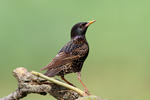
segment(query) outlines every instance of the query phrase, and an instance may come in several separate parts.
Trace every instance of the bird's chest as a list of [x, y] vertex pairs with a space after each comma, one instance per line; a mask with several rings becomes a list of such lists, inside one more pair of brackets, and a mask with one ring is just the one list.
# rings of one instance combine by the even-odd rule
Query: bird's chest
[[78, 59], [73, 61], [72, 63], [72, 67], [75, 72], [80, 72], [82, 68], [84, 62], [87, 57], [88, 54]]

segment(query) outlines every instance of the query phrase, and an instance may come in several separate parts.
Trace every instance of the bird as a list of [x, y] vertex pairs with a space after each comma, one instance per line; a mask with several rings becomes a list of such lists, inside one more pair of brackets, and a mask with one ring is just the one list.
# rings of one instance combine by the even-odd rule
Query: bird
[[40, 69], [43, 70], [47, 70], [45, 74], [43, 74], [49, 77], [60, 76], [62, 80], [63, 80], [70, 85], [75, 86], [67, 80], [66, 80], [64, 76], [67, 74], [73, 73], [77, 73], [78, 79], [83, 86], [86, 94], [89, 94], [88, 90], [84, 83], [81, 80], [81, 70], [84, 63], [89, 53], [89, 46], [85, 36], [86, 34], [87, 29], [90, 25], [96, 21], [97, 20], [91, 20], [93, 21], [84, 22], [80, 22], [74, 25], [71, 30], [71, 39], [67, 44], [62, 47], [58, 53], [52, 60], [49, 64], [42, 68]]

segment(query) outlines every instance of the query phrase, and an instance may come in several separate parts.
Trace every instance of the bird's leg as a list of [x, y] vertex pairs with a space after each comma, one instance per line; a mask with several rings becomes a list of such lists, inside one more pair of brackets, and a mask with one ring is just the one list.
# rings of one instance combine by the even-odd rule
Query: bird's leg
[[90, 95], [90, 94], [87, 88], [83, 82], [81, 80], [81, 72], [77, 72], [78, 80], [80, 81], [84, 88], [85, 93], [88, 95]]
[[73, 84], [66, 80], [64, 76], [61, 76], [62, 81], [63, 80], [70, 85], [75, 87]]

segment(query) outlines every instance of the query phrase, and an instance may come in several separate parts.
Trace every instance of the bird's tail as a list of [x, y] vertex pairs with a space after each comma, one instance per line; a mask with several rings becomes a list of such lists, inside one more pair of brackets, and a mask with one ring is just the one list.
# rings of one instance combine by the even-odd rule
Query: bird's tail
[[40, 69], [42, 71], [48, 69], [48, 65], [46, 65], [46, 66]]

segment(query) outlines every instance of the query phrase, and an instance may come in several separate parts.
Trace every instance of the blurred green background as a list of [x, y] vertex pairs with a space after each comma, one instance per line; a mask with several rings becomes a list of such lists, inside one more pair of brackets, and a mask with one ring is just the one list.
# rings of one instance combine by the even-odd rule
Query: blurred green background
[[[40, 67], [41, 68], [49, 63], [52, 58], [56, 55], [59, 50], [64, 44], [70, 40], [70, 30], [72, 26], [78, 22], [92, 20], [96, 18], [97, 22], [90, 26], [87, 32], [86, 36], [90, 46], [90, 52], [82, 70], [82, 79], [89, 89], [91, 93], [95, 95], [100, 96], [109, 100], [150, 100], [150, 5], [149, 7], [150, 1], [148, 0], [0, 0], [0, 69], [0, 97], [5, 96], [12, 92], [17, 88], [17, 84], [16, 80], [12, 77], [12, 70], [18, 67], [22, 66], [30, 70], [40, 71]], [[30, 95], [22, 100], [47, 100], [51, 97], [51, 100], [56, 100], [50, 96], [42, 96], [34, 94], [30, 94]], [[81, 85], [77, 80], [76, 74], [71, 74], [66, 76], [66, 77], [80, 88], [83, 89]]]

